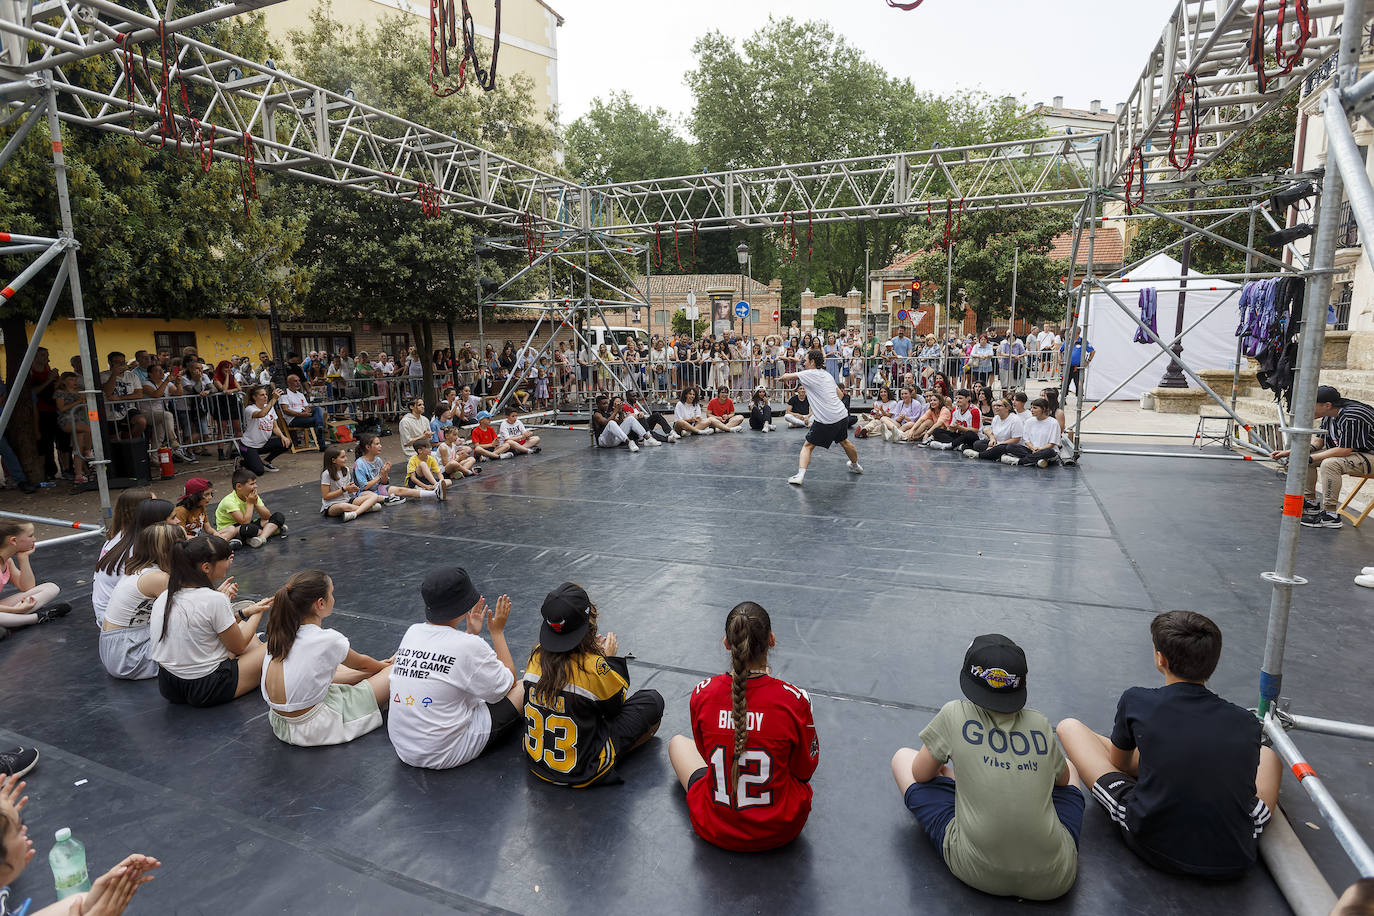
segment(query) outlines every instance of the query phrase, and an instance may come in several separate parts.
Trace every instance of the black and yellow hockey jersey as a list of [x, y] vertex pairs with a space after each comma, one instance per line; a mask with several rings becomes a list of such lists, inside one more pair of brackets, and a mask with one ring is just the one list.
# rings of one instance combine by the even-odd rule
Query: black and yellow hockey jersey
[[606, 722], [620, 712], [628, 693], [628, 668], [625, 658], [584, 655], [552, 707], [534, 702], [533, 688], [541, 678], [538, 652], [531, 657], [524, 676], [525, 692], [524, 712], [526, 723], [524, 745], [532, 773], [548, 782], [576, 787], [586, 786], [605, 776], [615, 765], [617, 752]]

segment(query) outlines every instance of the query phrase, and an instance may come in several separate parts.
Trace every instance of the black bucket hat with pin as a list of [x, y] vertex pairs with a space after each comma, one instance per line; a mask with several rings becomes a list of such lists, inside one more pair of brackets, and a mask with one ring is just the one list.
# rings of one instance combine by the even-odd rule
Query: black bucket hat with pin
[[426, 620], [431, 623], [446, 623], [468, 613], [481, 598], [465, 570], [457, 567], [442, 567], [430, 571], [425, 577], [421, 586], [421, 593], [425, 606]]
[[966, 652], [960, 676], [961, 690], [970, 701], [994, 712], [1009, 714], [1017, 712], [1025, 706], [1027, 665], [1023, 650], [1011, 639], [1000, 634], [985, 634], [975, 638]]
[[590, 600], [583, 587], [571, 582], [565, 582], [549, 593], [540, 608], [544, 620], [540, 632], [540, 645], [543, 649], [554, 652], [566, 652], [578, 647], [590, 627]]

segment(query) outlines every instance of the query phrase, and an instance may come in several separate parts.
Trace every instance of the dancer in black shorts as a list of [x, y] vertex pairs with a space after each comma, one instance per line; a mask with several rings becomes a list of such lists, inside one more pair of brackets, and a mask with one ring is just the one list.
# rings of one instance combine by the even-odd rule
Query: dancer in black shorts
[[797, 381], [804, 390], [811, 405], [812, 422], [799, 456], [799, 471], [787, 481], [793, 485], [802, 486], [814, 447], [827, 448], [839, 442], [848, 457], [848, 470], [855, 474], [863, 473], [855, 447], [848, 437], [849, 413], [839, 396], [835, 379], [824, 368], [825, 355], [820, 349], [807, 350], [802, 371], [783, 375], [783, 381]]

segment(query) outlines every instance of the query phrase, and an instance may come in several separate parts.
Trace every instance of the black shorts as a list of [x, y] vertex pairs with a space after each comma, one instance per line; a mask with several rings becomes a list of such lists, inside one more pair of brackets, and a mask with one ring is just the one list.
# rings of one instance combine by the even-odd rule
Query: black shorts
[[690, 776], [686, 787], [688, 790], [697, 782], [709, 775], [709, 768], [704, 766], [694, 771]]
[[[1211, 867], [1204, 869], [1191, 868], [1158, 853], [1142, 843], [1127, 827], [1127, 811], [1137, 783], [1136, 779], [1124, 773], [1113, 771], [1102, 775], [1091, 787], [1091, 794], [1104, 808], [1118, 827], [1124, 842], [1138, 857], [1156, 869], [1172, 873], [1226, 880], [1243, 875], [1248, 869], [1250, 863], [1237, 863], [1236, 868], [1223, 868]], [[1255, 836], [1259, 836], [1271, 815], [1266, 803], [1256, 797], [1251, 810], [1251, 818], [1254, 824]]]
[[661, 721], [665, 706], [663, 698], [655, 689], [641, 689], [626, 699], [620, 712], [608, 722], [609, 737], [614, 746], [617, 755], [622, 754], [656, 728]]
[[490, 715], [491, 725], [488, 738], [478, 756], [485, 755], [501, 744], [510, 736], [524, 727], [525, 721], [523, 713], [512, 704], [507, 697], [496, 702], [486, 704]]
[[822, 423], [815, 421], [810, 426], [805, 440], [814, 446], [828, 449], [833, 444], [844, 441], [848, 438], [849, 425], [847, 418], [833, 423]]
[[201, 708], [222, 705], [235, 699], [239, 679], [238, 660], [233, 657], [222, 661], [208, 674], [196, 679], [189, 680], [178, 677], [159, 667], [158, 674], [159, 691], [165, 699], [174, 704], [182, 704]]

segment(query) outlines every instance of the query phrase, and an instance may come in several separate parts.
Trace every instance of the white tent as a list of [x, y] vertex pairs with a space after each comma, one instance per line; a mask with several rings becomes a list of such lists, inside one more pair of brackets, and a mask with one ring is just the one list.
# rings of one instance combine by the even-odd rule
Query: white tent
[[[1111, 397], [1131, 401], [1157, 386], [1168, 365], [1168, 359], [1156, 344], [1133, 342], [1137, 326], [1110, 297], [1099, 291], [1092, 295], [1088, 315], [1087, 341], [1096, 349], [1087, 380], [1087, 399], [1097, 401], [1106, 396], [1146, 362], [1151, 363]], [[1240, 285], [1190, 271], [1183, 316], [1185, 330], [1203, 318], [1202, 322], [1182, 336], [1183, 360], [1195, 371], [1232, 367], [1236, 356], [1239, 295]], [[1157, 296], [1157, 332], [1166, 344], [1173, 340], [1178, 309], [1179, 280], [1182, 273], [1181, 263], [1165, 254], [1159, 254], [1131, 271], [1127, 279], [1106, 284], [1137, 315], [1140, 289], [1150, 286], [1162, 291]], [[1134, 275], [1152, 282], [1135, 282]]]

